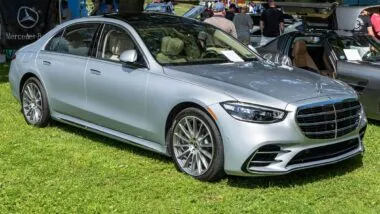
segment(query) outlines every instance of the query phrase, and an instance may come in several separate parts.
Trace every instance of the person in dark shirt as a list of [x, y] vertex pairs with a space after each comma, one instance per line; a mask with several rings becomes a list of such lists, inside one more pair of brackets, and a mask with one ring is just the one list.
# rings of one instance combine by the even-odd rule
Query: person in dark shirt
[[235, 15], [236, 9], [237, 9], [235, 4], [230, 4], [229, 9], [226, 13], [225, 18], [229, 19], [227, 20], [233, 21]]
[[268, 4], [269, 8], [264, 10], [261, 16], [260, 21], [260, 26], [262, 35], [262, 39], [261, 44], [265, 44], [272, 40], [278, 36], [283, 32], [284, 28], [284, 20], [282, 11], [278, 10], [274, 1], [275, 0], [268, 0]]
[[369, 13], [365, 10], [363, 10], [359, 16], [356, 21], [356, 24], [354, 30], [358, 32], [361, 32], [370, 34], [370, 32], [368, 31], [372, 30], [372, 26]]

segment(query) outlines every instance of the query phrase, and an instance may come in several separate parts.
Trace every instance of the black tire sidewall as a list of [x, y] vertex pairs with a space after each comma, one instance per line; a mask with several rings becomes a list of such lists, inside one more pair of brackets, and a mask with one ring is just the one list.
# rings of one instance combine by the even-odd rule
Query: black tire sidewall
[[41, 83], [38, 79], [34, 77], [29, 77], [31, 78], [27, 79], [23, 85], [20, 95], [22, 108], [22, 112], [25, 120], [28, 124], [33, 125], [27, 120], [23, 107], [23, 93], [25, 88], [29, 83], [33, 83], [37, 86], [41, 93], [42, 107], [42, 115], [41, 120], [36, 124], [32, 124], [38, 127], [43, 127], [47, 126], [50, 120], [50, 112], [46, 93], [44, 88]]
[[176, 116], [167, 135], [168, 139], [169, 148], [169, 152], [174, 162], [176, 169], [186, 174], [187, 174], [182, 168], [177, 161], [175, 155], [174, 151], [173, 142], [174, 129], [178, 123], [181, 119], [187, 116], [195, 116], [202, 120], [208, 127], [211, 132], [214, 144], [214, 154], [212, 162], [207, 171], [203, 174], [199, 176], [195, 176], [189, 175], [199, 180], [204, 181], [213, 181], [217, 180], [221, 178], [225, 175], [224, 168], [224, 149], [221, 135], [217, 126], [212, 118], [208, 114], [198, 108], [194, 108], [190, 107], [192, 108], [187, 108], [183, 110], [178, 114]]

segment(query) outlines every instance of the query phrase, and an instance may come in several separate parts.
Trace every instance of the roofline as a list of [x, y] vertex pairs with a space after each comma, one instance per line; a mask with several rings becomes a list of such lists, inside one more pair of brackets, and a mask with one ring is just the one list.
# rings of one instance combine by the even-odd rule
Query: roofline
[[[288, 6], [293, 7], [310, 8], [330, 8], [338, 6], [339, 4], [338, 2], [328, 3], [315, 3], [297, 2], [276, 2], [275, 4], [279, 6]], [[269, 2], [265, 1], [253, 1], [253, 3], [263, 4], [267, 4]]]

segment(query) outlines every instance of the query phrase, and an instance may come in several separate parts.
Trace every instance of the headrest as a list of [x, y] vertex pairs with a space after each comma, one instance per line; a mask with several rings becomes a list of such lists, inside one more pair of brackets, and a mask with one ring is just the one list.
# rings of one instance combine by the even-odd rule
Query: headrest
[[161, 47], [161, 53], [167, 56], [175, 56], [182, 52], [184, 48], [184, 43], [181, 39], [177, 38], [173, 38], [169, 36], [167, 36], [162, 38]]
[[307, 53], [307, 49], [305, 41], [301, 40], [299, 40], [294, 43], [293, 52], [293, 57], [297, 56], [295, 55], [299, 55], [306, 54]]
[[119, 55], [124, 51], [134, 49], [134, 45], [133, 43], [125, 33], [117, 32], [113, 32], [115, 33], [111, 33], [109, 40], [109, 44], [110, 50], [113, 55]]

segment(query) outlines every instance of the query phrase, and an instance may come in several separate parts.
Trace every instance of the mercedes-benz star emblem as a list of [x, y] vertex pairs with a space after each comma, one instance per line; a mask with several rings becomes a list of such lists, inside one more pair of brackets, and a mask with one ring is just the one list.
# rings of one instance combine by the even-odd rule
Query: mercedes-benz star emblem
[[19, 8], [17, 16], [17, 20], [19, 25], [24, 28], [28, 29], [32, 28], [38, 23], [39, 19], [39, 14], [34, 9], [24, 6], [23, 6]]
[[321, 94], [322, 92], [322, 87], [323, 87], [321, 83], [319, 82], [318, 81], [315, 85], [315, 89], [317, 94]]

